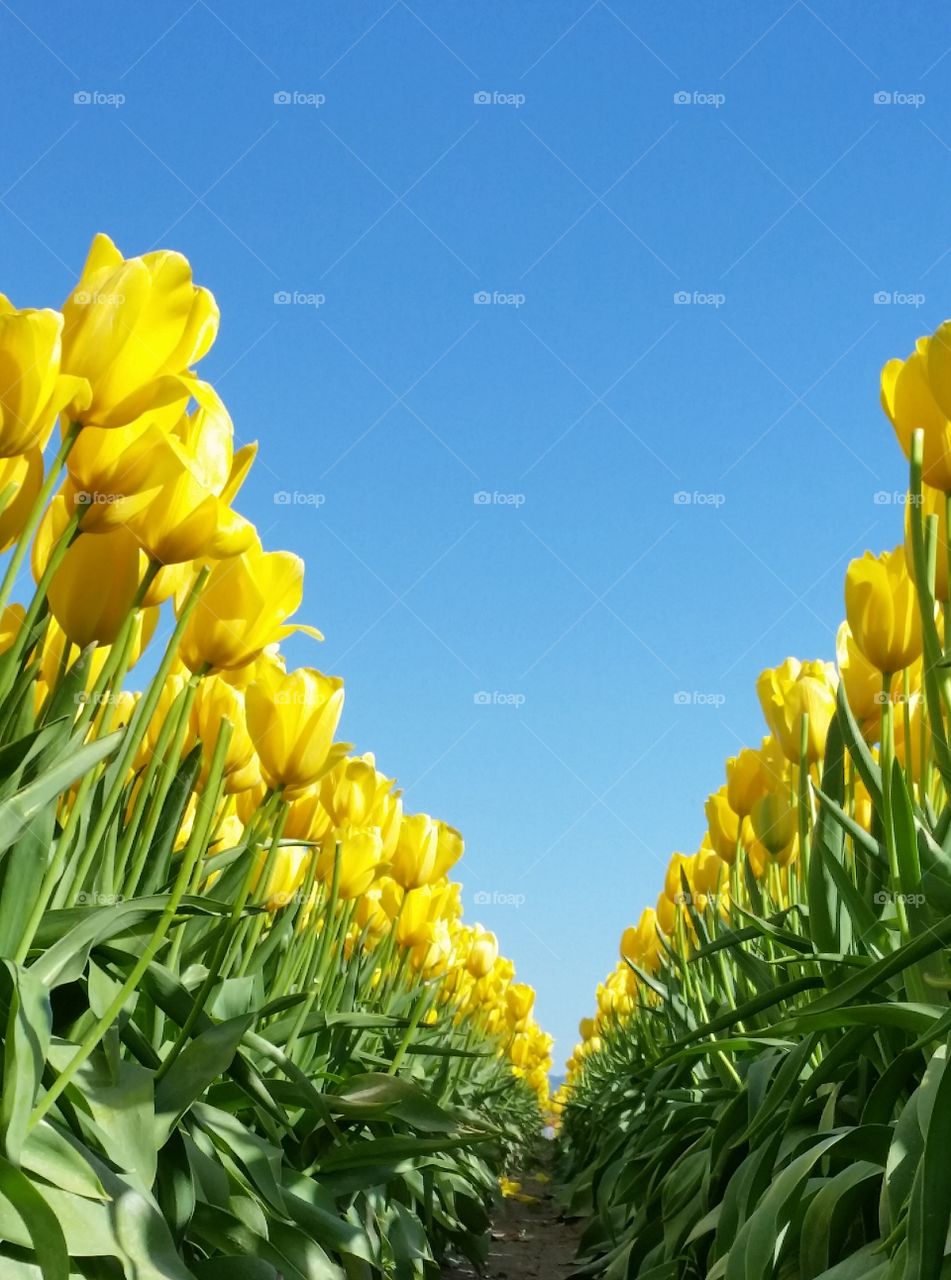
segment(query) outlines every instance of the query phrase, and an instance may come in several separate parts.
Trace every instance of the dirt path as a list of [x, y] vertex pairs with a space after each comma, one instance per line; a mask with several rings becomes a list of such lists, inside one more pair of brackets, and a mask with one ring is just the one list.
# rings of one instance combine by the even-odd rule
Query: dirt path
[[[505, 1199], [494, 1216], [488, 1261], [481, 1280], [561, 1280], [569, 1275], [574, 1265], [580, 1224], [559, 1222], [557, 1208], [552, 1198], [550, 1185], [528, 1175], [522, 1178], [522, 1193], [535, 1198], [533, 1203], [525, 1203], [515, 1199]], [[444, 1280], [470, 1280], [478, 1274], [468, 1262], [443, 1270]]]

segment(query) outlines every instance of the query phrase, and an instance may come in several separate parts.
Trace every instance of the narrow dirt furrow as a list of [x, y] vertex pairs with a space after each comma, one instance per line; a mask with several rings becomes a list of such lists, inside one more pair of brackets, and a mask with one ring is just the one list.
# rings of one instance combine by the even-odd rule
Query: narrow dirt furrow
[[481, 1276], [467, 1261], [443, 1269], [443, 1280], [559, 1280], [569, 1275], [575, 1263], [580, 1224], [561, 1221], [549, 1185], [526, 1174], [521, 1183], [522, 1199], [514, 1197], [503, 1200], [493, 1219], [489, 1257]]

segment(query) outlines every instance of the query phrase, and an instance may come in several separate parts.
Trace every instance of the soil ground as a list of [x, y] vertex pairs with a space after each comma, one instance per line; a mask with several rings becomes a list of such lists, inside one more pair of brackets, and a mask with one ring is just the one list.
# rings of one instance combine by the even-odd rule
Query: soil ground
[[[552, 1196], [550, 1184], [538, 1181], [530, 1175], [523, 1175], [522, 1193], [536, 1198], [534, 1203], [524, 1203], [512, 1198], [503, 1201], [493, 1218], [489, 1257], [481, 1280], [564, 1280], [574, 1267], [580, 1224], [561, 1222]], [[463, 1262], [443, 1270], [444, 1280], [471, 1280], [479, 1275], [469, 1263]]]

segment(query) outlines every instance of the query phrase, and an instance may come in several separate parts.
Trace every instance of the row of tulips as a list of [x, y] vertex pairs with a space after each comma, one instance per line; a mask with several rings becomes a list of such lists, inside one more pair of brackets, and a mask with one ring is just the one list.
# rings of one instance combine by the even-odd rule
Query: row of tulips
[[[194, 370], [217, 336], [218, 307], [179, 254], [156, 251], [128, 260], [101, 234], [62, 310], [19, 310], [0, 297], [0, 549], [8, 553], [0, 588], [0, 1018], [4, 1082], [0, 1102], [0, 1275], [11, 1280], [89, 1278], [283, 1280], [431, 1276], [446, 1248], [484, 1257], [486, 1215], [499, 1178], [546, 1108], [550, 1041], [532, 1018], [534, 997], [486, 929], [461, 922], [460, 886], [449, 878], [464, 849], [459, 832], [425, 814], [404, 813], [401, 793], [370, 756], [335, 740], [344, 704], [343, 681], [308, 667], [288, 671], [279, 644], [293, 633], [320, 634], [293, 618], [302, 601], [303, 563], [294, 554], [264, 550], [254, 526], [233, 508], [257, 446], [235, 447], [233, 424], [219, 395]], [[126, 688], [144, 653], [142, 689]]]
[[582, 1247], [586, 1272], [610, 1277], [825, 1280], [934, 1280], [951, 1275], [951, 1175], [947, 1161], [951, 1092], [951, 706], [948, 504], [951, 499], [951, 322], [882, 371], [882, 402], [911, 468], [904, 539], [893, 551], [852, 560], [845, 573], [845, 619], [837, 635], [836, 664], [788, 659], [756, 682], [768, 735], [727, 761], [724, 784], [706, 801], [707, 833], [695, 855], [673, 854], [660, 896], [621, 937], [619, 964], [598, 989], [596, 1014], [584, 1020], [555, 1108], [561, 1113], [566, 1204], [589, 1220]]

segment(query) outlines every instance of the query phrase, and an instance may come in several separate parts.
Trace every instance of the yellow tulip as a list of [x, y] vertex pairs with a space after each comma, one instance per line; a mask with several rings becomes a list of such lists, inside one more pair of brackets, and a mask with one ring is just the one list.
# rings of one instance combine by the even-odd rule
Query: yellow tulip
[[404, 889], [412, 890], [440, 879], [463, 855], [463, 842], [460, 833], [453, 828], [424, 814], [403, 816], [396, 847], [390, 859], [390, 874]]
[[705, 807], [705, 815], [707, 819], [710, 843], [718, 856], [725, 862], [732, 864], [735, 858], [737, 841], [739, 833], [740, 817], [729, 805], [727, 786], [708, 796]]
[[881, 721], [882, 685], [881, 673], [865, 657], [855, 640], [848, 623], [843, 621], [838, 630], [836, 640], [836, 653], [839, 676], [844, 688], [849, 706], [856, 719], [873, 739], [877, 732]]
[[672, 903], [681, 901], [684, 893], [683, 878], [687, 880], [687, 893], [691, 882], [692, 860], [681, 853], [675, 852], [670, 859], [665, 877], [664, 892], [667, 899]]
[[300, 605], [303, 587], [303, 562], [296, 556], [285, 552], [265, 553], [256, 542], [240, 555], [219, 562], [213, 567], [182, 637], [181, 658], [193, 672], [208, 666], [214, 670], [227, 670], [243, 666], [258, 657], [266, 647], [283, 639], [294, 631], [304, 631], [318, 638], [321, 633], [301, 624], [287, 624], [287, 619]]
[[54, 617], [71, 642], [82, 648], [91, 643], [110, 645], [116, 640], [123, 623], [131, 610], [139, 585], [140, 558], [138, 544], [130, 532], [121, 527], [109, 533], [97, 534], [79, 534], [70, 546], [53, 576], [48, 593], [50, 607]]
[[233, 728], [224, 761], [225, 788], [230, 791], [229, 783], [232, 777], [246, 769], [255, 753], [248, 731], [243, 694], [218, 677], [209, 675], [199, 683], [191, 709], [191, 725], [194, 736], [204, 744], [202, 778], [207, 777], [207, 771], [222, 721], [226, 719]]
[[179, 254], [161, 250], [126, 260], [106, 235], [95, 236], [80, 280], [63, 307], [62, 372], [85, 379], [91, 391], [84, 402], [76, 396], [70, 405], [70, 416], [86, 425], [117, 427], [129, 424], [149, 411], [162, 410], [174, 421], [189, 395], [185, 374], [211, 347], [217, 333], [219, 312], [211, 293], [193, 285], [189, 263]]
[[799, 762], [802, 715], [808, 715], [808, 733], [806, 747], [807, 763], [813, 763], [823, 755], [828, 728], [835, 711], [835, 670], [821, 661], [801, 662], [789, 657], [778, 668], [763, 670], [757, 682], [757, 691], [767, 724], [787, 759], [792, 762]]
[[757, 749], [743, 747], [736, 756], [728, 759], [726, 765], [727, 782], [726, 787], [726, 801], [733, 813], [742, 817], [747, 816], [756, 800], [767, 790], [768, 783], [764, 776], [763, 757]]
[[513, 983], [507, 988], [505, 996], [506, 1012], [511, 1025], [516, 1028], [525, 1023], [529, 1016], [533, 1007], [535, 999], [535, 992], [529, 985], [521, 983]]
[[64, 317], [52, 310], [16, 310], [5, 296], [0, 295], [0, 457], [11, 458], [46, 445], [58, 415], [71, 399], [78, 405], [89, 401], [89, 385], [82, 379], [61, 375], [61, 335]]
[[[910, 458], [913, 433], [920, 428], [924, 433], [923, 479], [925, 483], [947, 492], [951, 489], [951, 406], [948, 396], [946, 325], [932, 338], [920, 338], [913, 353], [905, 360], [893, 359], [884, 366], [881, 377], [881, 398], [883, 407], [893, 426], [906, 458]], [[942, 403], [936, 399], [936, 391], [940, 394]]]
[[663, 893], [658, 896], [656, 907], [656, 918], [658, 926], [665, 935], [672, 936], [677, 916], [677, 910], [674, 902]]
[[388, 861], [396, 846], [402, 815], [402, 801], [398, 792], [392, 792], [393, 782], [376, 769], [373, 755], [368, 753], [362, 757], [346, 758], [324, 775], [320, 783], [321, 804], [335, 827], [341, 827], [349, 824], [359, 826], [367, 825], [379, 827], [383, 842], [383, 859]]
[[254, 887], [258, 896], [270, 912], [290, 904], [306, 879], [312, 852], [311, 848], [296, 846], [284, 846], [279, 849], [265, 887], [258, 886], [268, 854], [263, 851], [259, 856], [258, 875]]
[[856, 644], [868, 662], [882, 673], [894, 673], [908, 666], [920, 656], [922, 649], [921, 622], [916, 591], [907, 569], [903, 548], [876, 557], [869, 552], [849, 564], [844, 582], [847, 619]]
[[493, 933], [479, 929], [468, 949], [465, 962], [466, 968], [470, 975], [477, 979], [486, 977], [491, 971], [498, 957], [499, 951], [497, 938]]
[[340, 678], [326, 676], [312, 668], [301, 668], [286, 674], [276, 672], [248, 686], [245, 697], [248, 730], [261, 764], [262, 774], [271, 787], [286, 787], [291, 793], [307, 788], [317, 781], [332, 763], [331, 748], [343, 708], [344, 696], [343, 683]]
[[435, 918], [432, 913], [434, 904], [434, 891], [432, 886], [426, 885], [406, 892], [402, 902], [402, 908], [396, 925], [397, 939], [401, 946], [408, 948], [430, 943], [434, 935]]
[[778, 859], [788, 847], [797, 833], [797, 810], [786, 795], [778, 793], [770, 793], [759, 800], [754, 807], [751, 816], [751, 820], [756, 839], [770, 855]]
[[326, 839], [321, 846], [317, 867], [318, 874], [326, 884], [330, 884], [333, 873], [335, 858], [339, 858], [339, 877], [338, 894], [341, 899], [348, 901], [361, 896], [369, 889], [375, 879], [381, 863], [382, 841], [378, 827], [344, 827]]
[[43, 464], [41, 451], [37, 448], [29, 450], [23, 455], [0, 458], [0, 495], [8, 491], [4, 505], [0, 509], [0, 552], [7, 550], [19, 536], [25, 525], [43, 482]]

